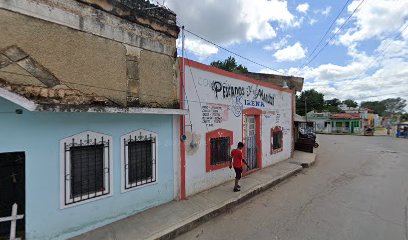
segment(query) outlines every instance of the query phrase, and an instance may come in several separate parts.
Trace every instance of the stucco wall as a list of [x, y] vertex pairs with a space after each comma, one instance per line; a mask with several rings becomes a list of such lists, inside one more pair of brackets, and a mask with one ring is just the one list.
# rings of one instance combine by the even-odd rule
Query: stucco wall
[[[46, 68], [65, 84], [74, 88], [78, 88], [88, 93], [96, 92], [100, 95], [104, 95], [108, 96], [114, 100], [123, 103], [126, 101], [127, 82], [126, 80], [125, 47], [120, 43], [75, 30], [59, 25], [5, 10], [0, 9], [0, 26], [2, 33], [0, 36], [0, 50], [13, 45], [18, 46]], [[95, 86], [104, 86], [104, 88], [116, 89], [121, 91], [112, 91], [99, 88], [91, 88], [86, 86], [71, 84], [77, 83]]]
[[[139, 68], [140, 80], [140, 99], [143, 104], [143, 102], [152, 103], [157, 102], [158, 106], [165, 107], [172, 104], [174, 105], [178, 103], [177, 93], [176, 72], [174, 67], [175, 63], [173, 58], [165, 55], [156, 53], [149, 51], [141, 51]], [[178, 108], [178, 106], [174, 106], [174, 108]]]
[[[53, 113], [24, 111], [23, 115], [11, 114], [1, 114], [0, 123], [0, 152], [24, 151], [26, 156], [26, 236], [28, 240], [64, 239], [94, 228], [128, 216], [139, 211], [173, 200], [176, 191], [173, 164], [173, 115], [142, 115], [91, 113]], [[60, 171], [59, 140], [87, 130], [103, 133], [112, 136], [113, 162], [113, 196], [88, 203], [60, 210]], [[142, 128], [157, 133], [159, 141], [158, 152], [158, 183], [153, 185], [144, 187], [125, 193], [121, 193], [121, 179], [122, 173], [120, 157], [120, 137], [125, 134]], [[0, 112], [11, 112], [20, 107], [1, 98], [0, 99]]]
[[[289, 158], [292, 151], [292, 93], [280, 91], [237, 79], [187, 66], [186, 69], [186, 79], [185, 83], [187, 99], [186, 106], [190, 111], [190, 114], [186, 116], [186, 195], [191, 195], [233, 179], [235, 175], [233, 170], [229, 169], [228, 167], [217, 170], [206, 172], [206, 133], [221, 128], [233, 131], [233, 143], [232, 148], [236, 148], [237, 143], [243, 140], [243, 123], [242, 110], [248, 108], [256, 108], [262, 111], [261, 120], [262, 162], [262, 168]], [[271, 150], [270, 146], [271, 142], [271, 129], [278, 126], [283, 128], [283, 151], [271, 154]], [[238, 98], [229, 95], [224, 96], [222, 90], [216, 94], [214, 86], [219, 83], [223, 86], [242, 87], [246, 93]], [[261, 89], [265, 92], [264, 93], [274, 97], [273, 105], [265, 101], [258, 97], [254, 97], [254, 93]], [[215, 114], [210, 110], [212, 117], [209, 121], [203, 108], [218, 109]], [[215, 120], [215, 115], [221, 114], [221, 119]]]
[[[92, 8], [87, 5], [77, 6], [69, 1], [62, 3], [54, 3], [49, 6], [49, 17], [43, 8], [48, 6], [41, 3], [33, 10], [34, 17], [14, 12], [15, 9], [29, 8], [34, 6], [12, 1], [9, 5], [3, 4], [14, 11], [0, 8], [0, 28], [2, 32], [0, 36], [0, 51], [13, 45], [19, 47], [56, 77], [61, 83], [73, 88], [89, 93], [94, 93], [100, 96], [104, 96], [122, 105], [151, 107], [178, 108], [177, 88], [174, 65], [175, 61], [174, 52], [176, 51], [175, 44], [176, 39], [135, 24]], [[41, 82], [31, 76], [23, 69], [14, 64], [0, 69], [0, 77], [13, 83], [43, 86]], [[72, 22], [77, 17], [81, 23], [78, 30]], [[63, 17], [61, 22], [52, 18], [57, 16]], [[87, 14], [80, 12], [81, 7], [86, 8]], [[39, 20], [38, 15], [48, 20]], [[61, 7], [68, 7], [61, 13]], [[89, 19], [89, 15], [95, 17]], [[68, 26], [62, 26], [60, 22]]]

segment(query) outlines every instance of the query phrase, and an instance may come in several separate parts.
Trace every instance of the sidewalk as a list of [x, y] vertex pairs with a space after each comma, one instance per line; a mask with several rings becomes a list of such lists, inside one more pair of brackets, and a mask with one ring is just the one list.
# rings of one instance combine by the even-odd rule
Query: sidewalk
[[[292, 163], [295, 159], [289, 159], [253, 173], [243, 178], [240, 183], [242, 190], [238, 193], [232, 192], [233, 182], [229, 182], [190, 197], [186, 200], [182, 201], [175, 201], [153, 208], [118, 221], [73, 238], [73, 240], [114, 240], [163, 239], [170, 239], [190, 230], [202, 223], [209, 220], [261, 192], [277, 184], [287, 178], [302, 170], [302, 166], [297, 163]], [[301, 161], [303, 157], [314, 162], [316, 155], [309, 153], [300, 153], [295, 151], [296, 161]]]

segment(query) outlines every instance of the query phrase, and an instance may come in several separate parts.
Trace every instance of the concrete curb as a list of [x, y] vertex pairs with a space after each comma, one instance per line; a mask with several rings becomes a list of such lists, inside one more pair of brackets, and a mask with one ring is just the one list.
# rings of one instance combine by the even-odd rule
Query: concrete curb
[[179, 225], [175, 226], [171, 229], [167, 229], [155, 234], [147, 239], [152, 240], [167, 240], [172, 239], [180, 235], [189, 231], [221, 214], [226, 212], [230, 209], [244, 202], [262, 192], [276, 185], [303, 170], [304, 168], [300, 167], [292, 171], [288, 172], [281, 176], [275, 179], [270, 182], [260, 185], [248, 192], [243, 195], [241, 195], [236, 198], [226, 202], [223, 205], [217, 206], [202, 213], [188, 220], [181, 222]]
[[[294, 155], [293, 160], [289, 161], [289, 163], [290, 163], [302, 166], [304, 168], [308, 168], [314, 165], [316, 161], [317, 156], [318, 148], [314, 148], [314, 153], [307, 153], [299, 152], [299, 153]], [[299, 151], [294, 151], [297, 152]]]

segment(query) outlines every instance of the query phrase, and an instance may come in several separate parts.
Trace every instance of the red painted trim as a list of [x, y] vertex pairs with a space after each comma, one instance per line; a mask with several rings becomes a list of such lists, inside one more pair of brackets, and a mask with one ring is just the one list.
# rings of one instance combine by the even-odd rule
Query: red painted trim
[[210, 140], [213, 138], [225, 137], [229, 137], [230, 139], [230, 144], [232, 147], [233, 143], [233, 132], [229, 130], [223, 129], [216, 129], [216, 130], [209, 132], [206, 133], [206, 172], [210, 172], [216, 170], [227, 167], [229, 167], [230, 162], [228, 161], [222, 164], [215, 165], [211, 165], [211, 145]]
[[[258, 169], [262, 169], [262, 153], [261, 128], [261, 122], [262, 110], [255, 108], [246, 108], [248, 109], [243, 109], [242, 114], [242, 141], [245, 145], [246, 143], [246, 116], [250, 115], [255, 116], [256, 132], [257, 139], [256, 140], [256, 144], [258, 149], [257, 154], [257, 163]], [[253, 172], [255, 171], [253, 170], [247, 171], [245, 170], [243, 174], [244, 174], [244, 176]], [[244, 156], [246, 156], [246, 147], [244, 147], [242, 151]]]
[[290, 93], [293, 93], [293, 91], [289, 89], [283, 88], [279, 86], [264, 82], [250, 78], [245, 76], [230, 72], [217, 68], [197, 62], [189, 59], [185, 59], [185, 65], [205, 71], [210, 72], [228, 77], [232, 78], [237, 79], [255, 84], [260, 85], [264, 87], [270, 88]]
[[[185, 200], [186, 198], [186, 175], [185, 171], [186, 161], [185, 144], [181, 139], [181, 138], [184, 133], [183, 134], [183, 130], [185, 127], [185, 118], [182, 114], [180, 117], [180, 139], [179, 137], [180, 145], [180, 200]], [[179, 61], [180, 65], [180, 100], [179, 98], [180, 104], [180, 108], [181, 110], [183, 104], [184, 96], [183, 85], [184, 87], [183, 70], [182, 61]]]

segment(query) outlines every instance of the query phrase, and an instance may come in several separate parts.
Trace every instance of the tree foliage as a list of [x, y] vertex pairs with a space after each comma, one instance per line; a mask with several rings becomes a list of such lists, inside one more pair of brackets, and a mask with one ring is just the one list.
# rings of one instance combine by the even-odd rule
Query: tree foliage
[[362, 102], [360, 106], [363, 108], [368, 108], [374, 110], [374, 112], [380, 115], [380, 116], [384, 116], [396, 113], [402, 113], [407, 105], [407, 101], [406, 100], [399, 97], [397, 98], [390, 98], [380, 101], [372, 101]]
[[[302, 91], [300, 95], [301, 96], [296, 96], [296, 113], [305, 117], [306, 111], [308, 112], [314, 110], [320, 112], [324, 109], [324, 94], [320, 93], [313, 89], [310, 90]], [[306, 108], [305, 106], [306, 103]], [[307, 110], [306, 109], [307, 106]]]
[[346, 99], [348, 100], [344, 100], [342, 103], [346, 105], [347, 107], [356, 108], [358, 105], [358, 103], [351, 99]]
[[389, 114], [398, 113], [402, 113], [407, 105], [407, 101], [406, 100], [399, 97], [397, 98], [392, 98], [386, 99], [382, 101], [380, 101], [384, 104], [386, 113]]
[[248, 73], [248, 69], [244, 66], [240, 64], [237, 63], [234, 57], [231, 56], [229, 57], [223, 61], [217, 60], [219, 61], [214, 61], [209, 64], [212, 66], [221, 69], [231, 72], [242, 73]]
[[332, 98], [334, 99], [326, 100], [324, 102], [324, 110], [333, 113], [337, 113], [341, 112], [341, 110], [338, 106], [342, 103], [341, 100], [340, 100], [336, 98]]

